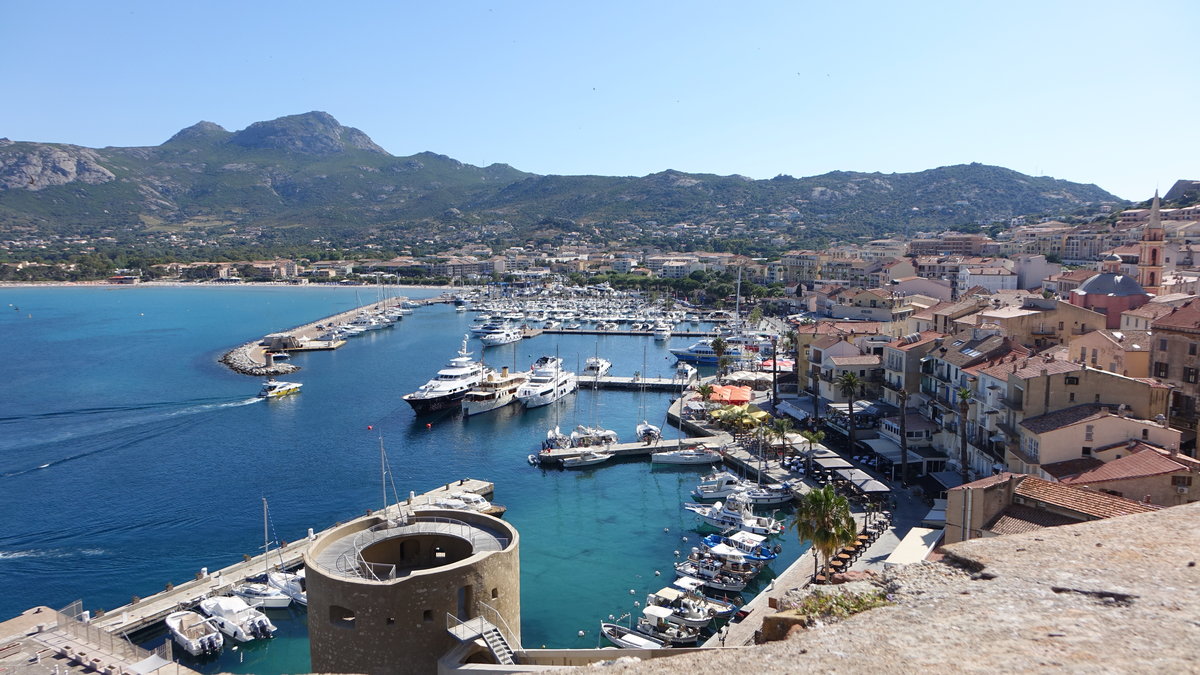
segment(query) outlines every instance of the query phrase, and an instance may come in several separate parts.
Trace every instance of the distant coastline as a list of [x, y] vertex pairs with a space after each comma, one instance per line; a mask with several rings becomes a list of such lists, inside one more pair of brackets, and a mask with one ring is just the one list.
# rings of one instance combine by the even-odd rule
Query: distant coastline
[[217, 283], [168, 281], [148, 281], [131, 284], [112, 283], [104, 280], [95, 281], [67, 282], [59, 281], [33, 282], [22, 282], [0, 281], [0, 288], [79, 287], [109, 287], [113, 288], [152, 287], [190, 287], [223, 288], [255, 287], [320, 288], [342, 287], [349, 288], [375, 288], [406, 289], [463, 290], [463, 286], [433, 285], [374, 284], [351, 285], [336, 283], [319, 283], [297, 284], [270, 282]]

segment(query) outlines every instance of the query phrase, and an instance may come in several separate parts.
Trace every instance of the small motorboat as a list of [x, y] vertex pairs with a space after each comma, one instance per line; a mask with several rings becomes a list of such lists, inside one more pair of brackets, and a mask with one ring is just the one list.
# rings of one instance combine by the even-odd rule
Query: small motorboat
[[773, 549], [765, 543], [767, 537], [742, 531], [738, 531], [727, 537], [717, 534], [709, 534], [702, 539], [703, 545], [715, 556], [728, 559], [725, 553], [727, 549], [737, 552], [737, 557], [754, 562], [766, 562], [775, 559], [781, 550], [781, 545], [776, 545]]
[[290, 359], [290, 354], [286, 352], [271, 352], [267, 354], [274, 360], [277, 361], [286, 360]]
[[742, 492], [754, 484], [744, 480], [727, 471], [721, 471], [704, 477], [691, 493], [692, 497], [698, 500], [705, 500], [724, 499], [736, 492]]
[[279, 571], [269, 572], [267, 576], [268, 582], [271, 586], [281, 591], [295, 602], [303, 606], [307, 606], [307, 599], [305, 569], [303, 567], [294, 573]]
[[679, 625], [697, 628], [703, 628], [709, 624], [718, 617], [718, 608], [709, 605], [711, 601], [701, 595], [686, 592], [674, 587], [666, 587], [647, 596], [646, 605], [663, 607], [671, 610], [671, 615], [665, 618], [669, 622]]
[[601, 623], [601, 632], [609, 641], [620, 648], [631, 649], [658, 649], [669, 648], [670, 645], [659, 639], [645, 635], [639, 632], [621, 625], [612, 623]]
[[653, 443], [661, 438], [661, 429], [645, 420], [636, 426], [636, 434], [639, 439], [646, 443]]
[[272, 378], [267, 380], [258, 395], [261, 398], [278, 398], [300, 393], [301, 387], [304, 386], [300, 383], [278, 381]]
[[207, 619], [198, 613], [190, 610], [183, 610], [168, 614], [165, 619], [165, 623], [175, 642], [192, 656], [199, 656], [220, 653], [224, 643], [224, 638], [220, 630]]
[[562, 466], [567, 469], [578, 468], [595, 465], [605, 462], [613, 456], [613, 453], [595, 450], [586, 450], [577, 456], [562, 459]]
[[644, 635], [664, 642], [673, 645], [694, 644], [699, 640], [700, 628], [679, 624], [669, 621], [674, 614], [671, 608], [652, 605], [643, 608], [643, 616], [639, 617], [636, 630]]
[[585, 426], [581, 424], [577, 426], [570, 435], [571, 443], [572, 447], [586, 447], [616, 443], [618, 442], [618, 434], [613, 430]]
[[681, 577], [691, 577], [702, 581], [705, 587], [715, 590], [739, 592], [745, 589], [751, 580], [757, 575], [759, 568], [750, 565], [744, 566], [728, 565], [721, 561], [713, 559], [704, 559], [698, 560], [688, 559], [675, 564], [676, 574]]
[[754, 515], [750, 506], [741, 493], [733, 493], [724, 502], [718, 501], [713, 504], [693, 503], [684, 503], [683, 508], [696, 514], [704, 523], [721, 530], [735, 529], [763, 535], [772, 535], [780, 533], [784, 528], [783, 524], [775, 518]]
[[586, 377], [602, 377], [608, 374], [612, 367], [612, 363], [606, 359], [596, 356], [592, 356], [586, 360], [582, 375]]
[[783, 484], [760, 485], [752, 484], [749, 488], [742, 491], [742, 495], [752, 506], [765, 507], [776, 507], [790, 503], [795, 499], [795, 495], [790, 486]]
[[239, 597], [221, 596], [204, 599], [200, 604], [201, 610], [208, 615], [213, 624], [222, 632], [240, 642], [244, 642], [272, 637], [277, 629], [271, 621], [260, 611], [251, 607]]
[[722, 454], [718, 451], [700, 445], [674, 450], [651, 453], [651, 463], [692, 465], [703, 464], [711, 464], [722, 460]]

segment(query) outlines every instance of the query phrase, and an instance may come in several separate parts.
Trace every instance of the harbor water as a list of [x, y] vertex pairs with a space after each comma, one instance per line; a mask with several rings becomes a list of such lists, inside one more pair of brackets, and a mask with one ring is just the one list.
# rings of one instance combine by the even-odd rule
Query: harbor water
[[[629, 612], [673, 578], [672, 564], [699, 542], [694, 517], [679, 507], [705, 468], [661, 468], [633, 458], [578, 471], [534, 468], [525, 461], [552, 427], [585, 424], [615, 429], [623, 441], [634, 441], [636, 424], [646, 417], [673, 438], [679, 431], [664, 425], [665, 408], [676, 394], [583, 390], [549, 407], [524, 412], [518, 406], [467, 419], [456, 413], [417, 419], [400, 397], [423, 383], [456, 352], [473, 316], [443, 304], [420, 308], [393, 327], [356, 337], [338, 351], [299, 354], [291, 360], [304, 369], [286, 379], [304, 383], [303, 394], [278, 400], [257, 399], [258, 380], [233, 373], [216, 361], [223, 352], [243, 342], [379, 299], [375, 289], [324, 287], [64, 287], [60, 288], [0, 288], [0, 347], [5, 355], [0, 402], [0, 563], [0, 618], [39, 604], [62, 606], [81, 597], [88, 609], [112, 608], [191, 578], [202, 568], [220, 568], [262, 548], [261, 496], [269, 501], [273, 541], [294, 540], [382, 505], [379, 447], [382, 438], [400, 498], [466, 477], [489, 479], [521, 535], [522, 629], [525, 647], [594, 647], [600, 621]], [[540, 355], [558, 355], [577, 372], [594, 353], [613, 361], [613, 375], [672, 376], [675, 362], [664, 343], [650, 337], [545, 335], [484, 351], [489, 366], [525, 369]], [[272, 614], [280, 637], [228, 650], [212, 662], [187, 664], [205, 672], [302, 673], [308, 670], [306, 615], [294, 609]], [[799, 556], [803, 549], [788, 531], [777, 572]], [[436, 291], [409, 288], [409, 297], [431, 297]], [[692, 340], [674, 337], [669, 346], [684, 346]]]

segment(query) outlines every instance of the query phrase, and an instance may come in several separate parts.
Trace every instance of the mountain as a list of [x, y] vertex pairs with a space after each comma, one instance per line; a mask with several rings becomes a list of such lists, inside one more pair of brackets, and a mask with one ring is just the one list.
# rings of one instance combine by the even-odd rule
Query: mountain
[[352, 243], [370, 240], [403, 244], [429, 237], [462, 240], [463, 231], [501, 233], [516, 239], [547, 230], [588, 232], [603, 240], [628, 235], [627, 223], [716, 223], [735, 233], [750, 220], [765, 219], [784, 232], [833, 237], [876, 234], [904, 227], [946, 227], [1028, 214], [1063, 214], [1100, 203], [1121, 201], [1100, 188], [978, 164], [951, 166], [904, 174], [837, 172], [802, 178], [780, 176], [769, 180], [667, 171], [640, 177], [534, 175], [500, 163], [478, 168], [429, 151], [406, 157], [393, 157], [360, 130], [344, 126], [326, 112], [311, 112], [257, 123], [233, 132], [206, 120], [181, 130], [160, 146], [92, 149], [71, 145], [0, 140], [0, 228], [31, 227], [50, 232], [77, 232], [105, 228], [255, 228], [267, 243], [321, 238]]

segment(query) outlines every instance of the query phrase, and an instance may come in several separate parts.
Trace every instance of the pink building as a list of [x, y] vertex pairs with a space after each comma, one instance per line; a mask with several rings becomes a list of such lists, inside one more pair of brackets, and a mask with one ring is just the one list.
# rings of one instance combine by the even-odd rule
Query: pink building
[[1093, 276], [1068, 293], [1069, 303], [1106, 315], [1106, 329], [1119, 329], [1121, 325], [1121, 314], [1126, 311], [1137, 308], [1147, 303], [1151, 297], [1133, 277], [1120, 273], [1121, 258], [1114, 254], [1109, 256], [1103, 261], [1100, 273]]

